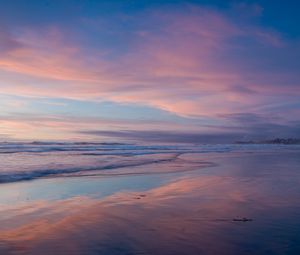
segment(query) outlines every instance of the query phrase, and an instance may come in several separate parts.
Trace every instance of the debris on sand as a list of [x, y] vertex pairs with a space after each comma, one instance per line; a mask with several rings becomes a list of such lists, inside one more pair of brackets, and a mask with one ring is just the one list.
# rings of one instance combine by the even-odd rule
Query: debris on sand
[[246, 218], [244, 217], [242, 218], [234, 218], [233, 221], [238, 222], [245, 222], [252, 221], [254, 220], [250, 218]]

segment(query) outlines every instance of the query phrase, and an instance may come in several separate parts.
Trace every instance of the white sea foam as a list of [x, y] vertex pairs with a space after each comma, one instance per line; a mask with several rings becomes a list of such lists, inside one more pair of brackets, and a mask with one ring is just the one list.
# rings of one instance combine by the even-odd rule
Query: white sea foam
[[56, 177], [62, 175], [66, 176], [79, 173], [82, 174], [93, 171], [106, 171], [131, 167], [132, 168], [143, 167], [146, 165], [168, 163], [177, 160], [177, 165], [172, 167], [175, 172], [179, 169], [189, 168], [189, 162], [186, 157], [184, 161], [177, 157], [187, 154], [219, 153], [228, 152], [255, 152], [271, 150], [300, 150], [300, 146], [272, 145], [187, 145], [146, 145], [111, 143], [64, 143], [42, 142], [35, 142], [31, 143], [0, 143], [0, 183], [30, 180], [45, 177]]

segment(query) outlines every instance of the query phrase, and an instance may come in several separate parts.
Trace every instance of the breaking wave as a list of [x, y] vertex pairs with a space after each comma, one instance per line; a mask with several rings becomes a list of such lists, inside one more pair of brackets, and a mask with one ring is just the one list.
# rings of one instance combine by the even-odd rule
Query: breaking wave
[[[147, 167], [148, 173], [155, 172], [154, 170], [157, 166], [150, 168], [148, 167], [154, 164], [164, 164], [165, 169], [169, 167], [170, 172], [182, 171], [202, 167], [204, 162], [199, 155], [197, 164], [181, 156], [187, 154], [219, 153], [228, 152], [244, 152], [273, 150], [277, 148], [282, 150], [283, 146], [265, 145], [159, 145], [145, 145], [118, 143], [102, 143], [76, 142], [72, 143], [56, 142], [50, 142], [14, 143], [2, 142], [0, 145], [0, 183], [12, 182], [37, 179], [38, 178], [68, 176], [80, 176], [89, 175], [93, 172], [105, 171], [105, 172], [118, 170], [123, 171], [124, 168], [134, 169], [136, 174], [143, 171]], [[285, 149], [299, 149], [299, 147], [294, 147], [284, 146]], [[117, 173], [122, 175], [122, 172]], [[204, 164], [206, 166], [210, 164]]]

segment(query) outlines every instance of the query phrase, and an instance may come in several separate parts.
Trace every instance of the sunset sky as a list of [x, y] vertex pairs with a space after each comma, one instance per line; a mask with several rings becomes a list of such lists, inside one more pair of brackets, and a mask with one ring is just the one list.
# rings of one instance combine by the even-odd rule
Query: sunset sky
[[300, 137], [300, 2], [291, 0], [224, 1], [135, 0], [111, 1], [83, 0], [0, 0], [0, 141], [15, 140], [82, 140], [105, 141], [133, 140], [161, 142], [227, 142], [240, 140]]

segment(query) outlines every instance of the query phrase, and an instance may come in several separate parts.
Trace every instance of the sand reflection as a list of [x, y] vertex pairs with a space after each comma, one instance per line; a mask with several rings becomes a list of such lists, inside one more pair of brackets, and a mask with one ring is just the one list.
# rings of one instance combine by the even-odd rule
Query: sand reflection
[[[300, 200], [294, 189], [289, 195], [289, 190], [275, 192], [273, 183], [267, 178], [255, 178], [239, 176], [196, 175], [188, 177], [181, 178], [144, 192], [118, 192], [103, 198], [97, 199], [85, 196], [56, 201], [40, 201], [24, 203], [17, 206], [2, 206], [0, 212], [1, 221], [0, 236], [0, 251], [4, 254], [204, 254], [263, 254], [267, 251], [276, 254], [283, 254], [288, 251], [293, 254], [300, 250], [298, 242], [292, 243], [293, 237], [296, 241], [299, 231], [299, 204]], [[244, 217], [254, 219], [250, 222], [237, 222], [233, 219]], [[284, 196], [276, 195], [281, 192]]]
[[[241, 224], [231, 221], [235, 217], [251, 217], [256, 220], [258, 211], [249, 210], [249, 200], [253, 192], [251, 186], [240, 188], [234, 179], [217, 177], [200, 177], [196, 179], [185, 179], [142, 193], [119, 193], [101, 200], [92, 199], [88, 197], [78, 197], [64, 201], [50, 202], [43, 201], [14, 208], [2, 208], [1, 215], [8, 215], [0, 232], [2, 248], [17, 254], [68, 254], [123, 254], [127, 252], [153, 254], [174, 254], [179, 251], [183, 254], [188, 254], [201, 252], [201, 247], [210, 247], [206, 253], [220, 253], [223, 249], [234, 250], [234, 245], [224, 241], [228, 238], [225, 231], [236, 227], [251, 228], [250, 224], [255, 225], [255, 221], [239, 227], [234, 225]], [[270, 207], [274, 202], [261, 201], [265, 207]], [[213, 245], [218, 239], [218, 246]]]

